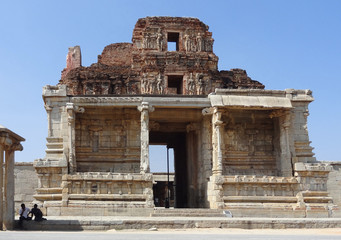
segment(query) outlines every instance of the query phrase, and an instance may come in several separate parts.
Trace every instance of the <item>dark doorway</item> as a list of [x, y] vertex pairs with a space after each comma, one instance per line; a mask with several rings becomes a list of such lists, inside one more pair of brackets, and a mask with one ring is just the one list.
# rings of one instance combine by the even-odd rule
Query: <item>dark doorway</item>
[[183, 90], [183, 76], [181, 75], [168, 75], [168, 86], [166, 86], [170, 89], [175, 89], [177, 95], [178, 94], [182, 94]]
[[170, 148], [174, 148], [174, 168], [175, 172], [173, 189], [174, 187], [174, 207], [179, 208], [184, 208], [188, 207], [188, 199], [187, 194], [188, 196], [187, 165], [186, 142], [186, 133], [182, 132], [157, 132], [151, 131], [149, 136], [149, 140], [151, 145], [155, 144], [156, 145], [166, 145]]
[[167, 145], [151, 145], [150, 143], [149, 148], [150, 170], [153, 175], [153, 187], [154, 203], [155, 207], [174, 207], [174, 172], [174, 153], [172, 148], [167, 148]]

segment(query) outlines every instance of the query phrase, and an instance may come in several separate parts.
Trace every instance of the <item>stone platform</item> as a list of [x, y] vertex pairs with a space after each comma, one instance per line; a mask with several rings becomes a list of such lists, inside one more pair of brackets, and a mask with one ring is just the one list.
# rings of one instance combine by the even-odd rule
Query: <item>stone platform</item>
[[[175, 217], [171, 216], [167, 217], [125, 217], [119, 216], [115, 217], [111, 216], [102, 217], [96, 216], [92, 217], [78, 216], [50, 216], [47, 221], [38, 222], [32, 221], [25, 221], [23, 226], [25, 230], [52, 231], [81, 231], [85, 230], [94, 231], [104, 231], [112, 229], [120, 230], [125, 229], [139, 229], [143, 230], [154, 229], [183, 229], [206, 228], [223, 228], [258, 229], [275, 229], [298, 228], [341, 228], [341, 218], [240, 218], [218, 217]], [[16, 220], [16, 227], [18, 223]]]

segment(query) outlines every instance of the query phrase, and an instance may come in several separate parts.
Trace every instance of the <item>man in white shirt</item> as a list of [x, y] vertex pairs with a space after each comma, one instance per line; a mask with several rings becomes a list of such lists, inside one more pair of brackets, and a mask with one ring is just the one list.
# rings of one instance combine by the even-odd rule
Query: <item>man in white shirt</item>
[[26, 207], [25, 208], [25, 204], [21, 204], [21, 207], [19, 211], [19, 216], [20, 214], [19, 221], [19, 227], [22, 228], [23, 219], [24, 220], [31, 220], [32, 218], [28, 216], [28, 215], [30, 211], [30, 209]]

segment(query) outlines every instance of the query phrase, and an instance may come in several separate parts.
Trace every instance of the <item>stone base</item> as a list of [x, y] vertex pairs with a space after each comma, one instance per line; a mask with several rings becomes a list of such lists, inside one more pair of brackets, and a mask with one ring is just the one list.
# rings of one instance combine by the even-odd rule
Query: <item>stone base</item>
[[167, 218], [163, 217], [98, 217], [94, 216], [88, 217], [82, 217], [78, 216], [70, 217], [60, 216], [62, 217], [47, 217], [47, 221], [38, 222], [32, 221], [24, 221], [23, 226], [25, 230], [52, 231], [61, 231], [90, 230], [101, 231], [113, 229], [119, 230], [124, 229], [151, 229], [149, 228], [166, 229], [207, 228], [230, 228], [253, 229], [274, 229], [297, 228], [341, 228], [341, 219], [305, 218], [288, 218], [284, 219], [274, 218], [233, 218], [213, 217], [209, 218], [199, 217], [171, 217]]
[[153, 208], [139, 208], [114, 206], [109, 207], [109, 206], [103, 207], [105, 206], [93, 206], [85, 205], [84, 207], [78, 206], [70, 206], [66, 207], [56, 206], [46, 207], [46, 216], [149, 216], [153, 212]]
[[246, 217], [283, 218], [323, 218], [338, 217], [341, 215], [339, 210], [336, 208], [328, 207], [328, 205], [316, 205], [312, 206], [298, 207], [297, 204], [281, 204], [259, 203], [240, 203], [232, 204], [234, 203], [225, 204], [225, 209], [231, 211], [233, 217]]

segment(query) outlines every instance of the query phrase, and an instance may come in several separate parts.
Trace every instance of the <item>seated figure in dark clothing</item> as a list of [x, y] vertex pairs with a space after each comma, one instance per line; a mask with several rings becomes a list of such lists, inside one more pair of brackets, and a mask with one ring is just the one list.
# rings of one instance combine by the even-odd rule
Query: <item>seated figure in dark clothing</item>
[[39, 221], [46, 220], [46, 218], [43, 218], [43, 214], [39, 208], [38, 209], [37, 204], [34, 204], [34, 208], [32, 208], [29, 214], [32, 214], [32, 218], [34, 216], [35, 218], [34, 219], [35, 221]]

